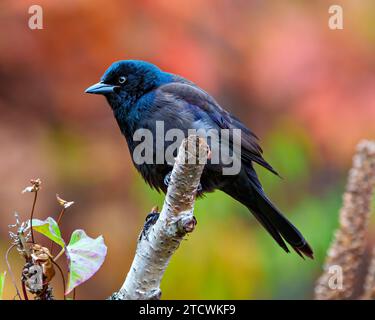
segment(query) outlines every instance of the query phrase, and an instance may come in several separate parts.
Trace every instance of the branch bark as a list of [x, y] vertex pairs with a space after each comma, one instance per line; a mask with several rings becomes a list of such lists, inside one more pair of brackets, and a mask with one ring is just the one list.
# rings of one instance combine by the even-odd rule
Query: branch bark
[[201, 175], [206, 162], [209, 148], [205, 141], [197, 136], [192, 135], [183, 141], [180, 147], [173, 169], [163, 207], [157, 222], [147, 231], [146, 235], [139, 238], [137, 246], [135, 256], [130, 269], [124, 282], [120, 290], [112, 295], [109, 299], [118, 300], [137, 300], [160, 299], [161, 295], [160, 284], [165, 271], [174, 252], [176, 251], [186, 234], [192, 232], [196, 224], [196, 222], [193, 212], [197, 189], [199, 184]]

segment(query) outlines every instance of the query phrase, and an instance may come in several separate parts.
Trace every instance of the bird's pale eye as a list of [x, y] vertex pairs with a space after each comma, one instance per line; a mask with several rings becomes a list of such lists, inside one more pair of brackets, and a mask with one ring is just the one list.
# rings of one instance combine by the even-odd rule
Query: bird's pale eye
[[120, 76], [118, 80], [118, 81], [120, 84], [124, 84], [126, 81], [126, 77], [124, 76]]

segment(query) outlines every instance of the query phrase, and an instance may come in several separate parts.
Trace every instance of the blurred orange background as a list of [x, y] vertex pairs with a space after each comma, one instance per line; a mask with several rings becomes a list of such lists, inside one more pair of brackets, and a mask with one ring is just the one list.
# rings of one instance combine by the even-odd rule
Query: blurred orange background
[[[32, 202], [32, 195], [20, 193], [30, 178], [40, 177], [43, 181], [36, 212], [38, 218], [57, 217], [59, 209], [55, 199], [55, 192], [76, 204], [66, 212], [62, 225], [63, 234], [67, 240], [74, 229], [83, 228], [92, 238], [102, 234], [108, 247], [107, 259], [97, 274], [77, 290], [77, 299], [103, 299], [119, 289], [132, 261], [137, 237], [146, 215], [155, 204], [162, 205], [163, 196], [149, 189], [134, 170], [125, 142], [103, 97], [84, 95], [84, 89], [97, 81], [112, 61], [124, 59], [148, 60], [167, 71], [179, 74], [195, 82], [214, 96], [220, 104], [242, 119], [261, 139], [266, 159], [284, 176], [281, 180], [257, 168], [265, 189], [279, 206], [302, 231], [317, 253], [315, 261], [304, 261], [294, 254], [285, 254], [248, 213], [246, 209], [220, 192], [211, 194], [196, 204], [197, 228], [182, 245], [173, 258], [162, 282], [163, 299], [224, 299], [303, 299], [312, 297], [314, 282], [321, 272], [325, 254], [335, 229], [347, 172], [351, 165], [351, 157], [359, 139], [375, 139], [375, 1], [334, 1], [344, 9], [344, 30], [332, 30], [328, 27], [329, 1], [237, 1], [91, 0], [37, 1], [43, 8], [44, 30], [32, 30], [28, 28], [29, 8], [35, 1], [17, 0], [1, 0], [0, 8], [0, 252], [3, 257], [9, 244], [8, 224], [14, 223], [14, 210], [26, 221]], [[14, 252], [10, 260], [16, 275], [21, 271], [22, 261]], [[13, 298], [15, 293], [8, 273], [6, 280], [5, 299]], [[57, 276], [54, 283], [56, 297], [61, 298], [61, 286]], [[374, 224], [368, 238], [375, 245]], [[5, 259], [0, 258], [0, 272], [6, 269]]]

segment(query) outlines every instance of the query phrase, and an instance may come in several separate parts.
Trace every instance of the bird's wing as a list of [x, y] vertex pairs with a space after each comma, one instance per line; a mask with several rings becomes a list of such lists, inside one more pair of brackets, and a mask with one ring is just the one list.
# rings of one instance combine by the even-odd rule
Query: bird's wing
[[196, 114], [199, 119], [203, 112], [206, 118], [208, 117], [212, 121], [221, 129], [241, 129], [241, 158], [244, 163], [250, 165], [252, 161], [257, 163], [277, 175], [279, 175], [267, 161], [262, 156], [262, 150], [258, 143], [258, 139], [256, 135], [249, 130], [240, 120], [225, 110], [207, 93], [190, 82], [173, 82], [159, 87], [156, 93], [156, 103], [160, 105], [167, 104], [172, 100], [191, 109], [191, 112]]

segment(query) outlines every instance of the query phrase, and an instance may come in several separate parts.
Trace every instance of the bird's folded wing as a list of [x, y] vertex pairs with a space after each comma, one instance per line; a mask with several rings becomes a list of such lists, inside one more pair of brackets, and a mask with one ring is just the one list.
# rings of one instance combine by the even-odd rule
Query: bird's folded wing
[[[164, 85], [158, 88], [156, 92], [156, 103], [163, 105], [178, 105], [184, 113], [189, 114], [189, 118], [204, 121], [212, 121], [212, 126], [216, 125], [220, 129], [240, 129], [241, 131], [241, 158], [244, 164], [248, 163], [250, 165], [252, 161], [257, 163], [277, 175], [279, 175], [267, 161], [262, 156], [262, 150], [258, 143], [258, 139], [256, 135], [249, 130], [240, 120], [225, 110], [207, 93], [192, 83], [185, 81], [175, 82]], [[233, 131], [231, 130], [231, 139], [233, 142]]]

